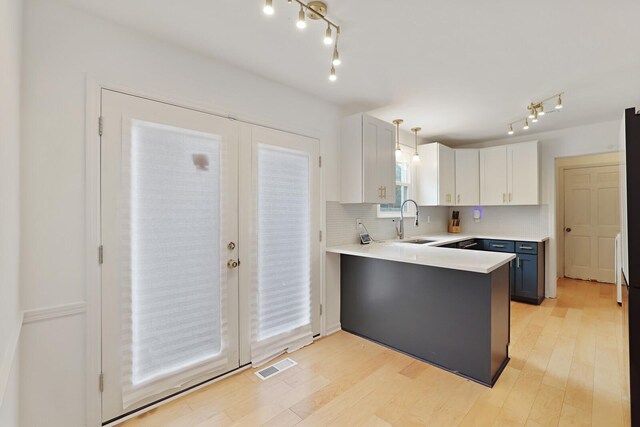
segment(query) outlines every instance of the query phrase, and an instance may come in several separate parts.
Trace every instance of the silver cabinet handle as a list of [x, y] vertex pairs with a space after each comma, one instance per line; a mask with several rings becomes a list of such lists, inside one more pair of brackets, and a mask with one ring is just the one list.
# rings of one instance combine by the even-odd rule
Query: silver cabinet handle
[[462, 248], [465, 249], [476, 246], [479, 244], [477, 243], [473, 243], [466, 245]]
[[519, 257], [516, 258], [517, 267], [519, 270], [520, 266], [520, 261]]
[[520, 249], [529, 250], [533, 250], [533, 247], [529, 246], [520, 246]]
[[499, 244], [492, 244], [491, 247], [498, 248], [505, 248], [505, 245]]

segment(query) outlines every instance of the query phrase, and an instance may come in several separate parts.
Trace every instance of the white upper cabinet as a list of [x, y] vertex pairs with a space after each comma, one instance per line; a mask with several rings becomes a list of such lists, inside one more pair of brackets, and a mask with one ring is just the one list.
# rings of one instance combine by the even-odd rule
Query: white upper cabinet
[[426, 206], [447, 206], [455, 204], [455, 159], [454, 150], [439, 143], [432, 143], [418, 146], [418, 150], [420, 157], [420, 164], [417, 170], [417, 201], [419, 205]]
[[341, 203], [395, 203], [395, 143], [394, 139], [395, 131], [394, 125], [364, 114], [360, 113], [343, 119], [341, 138]]
[[508, 174], [508, 203], [514, 205], [534, 205], [539, 204], [539, 152], [537, 140], [536, 142], [521, 143], [507, 146]]
[[480, 150], [480, 205], [499, 205], [506, 204], [507, 200], [507, 150], [506, 146], [500, 146], [496, 147], [486, 148]]
[[480, 165], [479, 160], [479, 149], [455, 149], [455, 205], [462, 206], [477, 206], [480, 202], [480, 189], [479, 178], [480, 174], [479, 169]]
[[538, 142], [531, 142], [480, 149], [480, 205], [534, 205], [539, 203], [539, 165]]

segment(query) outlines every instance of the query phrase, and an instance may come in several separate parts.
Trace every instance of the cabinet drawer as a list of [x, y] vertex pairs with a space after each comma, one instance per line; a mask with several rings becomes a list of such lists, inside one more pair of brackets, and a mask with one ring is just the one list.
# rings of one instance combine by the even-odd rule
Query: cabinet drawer
[[503, 252], [507, 252], [514, 253], [514, 241], [490, 240], [485, 240], [485, 250], [490, 251]]
[[534, 242], [522, 242], [518, 241], [517, 243], [516, 241], [515, 249], [516, 253], [531, 254], [537, 254], [538, 244]]

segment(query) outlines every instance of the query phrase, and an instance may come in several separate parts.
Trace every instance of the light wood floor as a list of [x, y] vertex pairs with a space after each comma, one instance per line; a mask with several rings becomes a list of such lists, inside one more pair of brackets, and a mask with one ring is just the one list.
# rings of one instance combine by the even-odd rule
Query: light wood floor
[[512, 302], [512, 341], [510, 351], [511, 360], [494, 388], [490, 389], [347, 333], [340, 331], [290, 355], [299, 365], [263, 382], [249, 370], [207, 387], [125, 423], [126, 427], [141, 426], [221, 426], [234, 425], [257, 426], [358, 426], [417, 425], [440, 426], [468, 425], [485, 426], [541, 426], [574, 425], [617, 426], [629, 425], [628, 365], [623, 310], [615, 302], [615, 286], [561, 279], [558, 285], [558, 299], [546, 299], [540, 307]]

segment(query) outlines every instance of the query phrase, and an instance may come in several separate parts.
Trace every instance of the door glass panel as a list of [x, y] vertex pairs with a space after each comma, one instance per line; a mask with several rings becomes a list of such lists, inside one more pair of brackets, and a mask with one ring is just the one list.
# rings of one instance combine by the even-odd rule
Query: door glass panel
[[124, 247], [124, 284], [130, 288], [122, 294], [131, 300], [123, 302], [123, 335], [124, 363], [130, 367], [124, 370], [125, 382], [134, 387], [185, 369], [220, 354], [223, 347], [221, 325], [221, 287], [223, 283], [220, 258], [220, 136], [134, 120], [132, 124], [130, 163], [130, 209], [124, 209], [123, 225], [126, 229]]
[[311, 285], [310, 222], [310, 184], [309, 157], [308, 153], [258, 144], [258, 320], [258, 341], [310, 324]]

